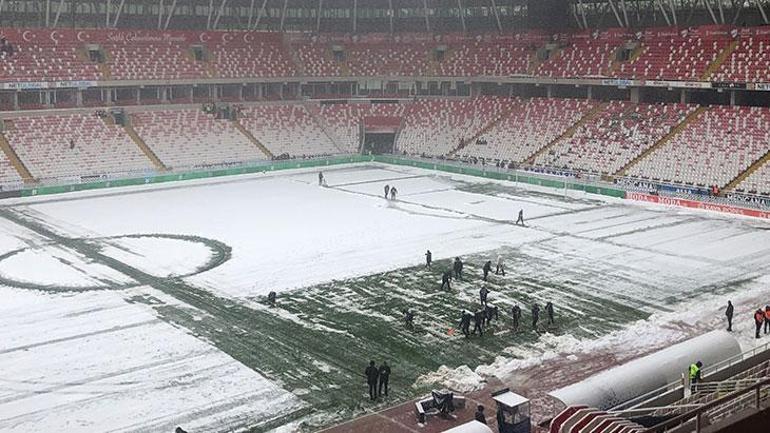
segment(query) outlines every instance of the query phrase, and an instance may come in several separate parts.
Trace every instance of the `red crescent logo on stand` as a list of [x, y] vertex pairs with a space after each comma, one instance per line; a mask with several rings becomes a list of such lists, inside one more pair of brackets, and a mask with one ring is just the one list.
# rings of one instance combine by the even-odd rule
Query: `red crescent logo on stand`
[[[77, 41], [84, 42], [90, 39], [89, 35], [86, 32], [80, 31], [76, 34]], [[85, 35], [85, 37], [80, 36], [82, 35]]]
[[247, 43], [249, 43], [253, 42], [253, 38], [251, 34], [249, 33], [244, 33], [243, 37], [243, 41]]
[[208, 37], [206, 33], [201, 33], [199, 36], [199, 40], [201, 43], [205, 43], [208, 39]]
[[222, 41], [225, 43], [230, 42], [232, 39], [232, 35], [229, 35], [231, 34], [225, 32], [225, 33], [222, 34]]
[[27, 42], [29, 42], [33, 39], [28, 36], [30, 34], [34, 35], [31, 31], [27, 30], [22, 33], [22, 39]]
[[52, 31], [50, 35], [50, 39], [56, 44], [58, 45], [59, 40], [57, 37], [58, 32], [54, 30], [55, 31]]

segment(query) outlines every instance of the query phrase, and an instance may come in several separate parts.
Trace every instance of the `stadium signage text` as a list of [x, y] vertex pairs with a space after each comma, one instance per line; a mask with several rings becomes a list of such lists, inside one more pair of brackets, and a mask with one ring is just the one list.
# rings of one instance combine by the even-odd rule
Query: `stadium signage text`
[[648, 202], [671, 206], [699, 209], [723, 213], [753, 217], [757, 218], [770, 219], [770, 212], [763, 211], [735, 206], [726, 205], [715, 203], [710, 203], [693, 200], [647, 194], [635, 192], [626, 192], [626, 198], [631, 200]]

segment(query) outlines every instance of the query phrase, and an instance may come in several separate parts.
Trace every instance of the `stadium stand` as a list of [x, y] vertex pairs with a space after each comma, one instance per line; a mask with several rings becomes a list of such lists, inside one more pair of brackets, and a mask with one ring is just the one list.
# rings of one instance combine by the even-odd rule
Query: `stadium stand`
[[332, 53], [331, 48], [328, 44], [315, 42], [309, 42], [305, 43], [299, 43], [293, 46], [293, 49], [296, 54], [298, 59], [304, 70], [305, 75], [317, 77], [320, 76], [332, 77], [344, 75], [342, 63], [335, 60]]
[[734, 82], [766, 82], [770, 81], [770, 34], [754, 35], [742, 38], [728, 59], [723, 63], [718, 71], [713, 78], [719, 81]]
[[480, 41], [472, 43], [468, 42], [449, 45], [449, 52], [444, 61], [438, 63], [438, 73], [442, 76], [503, 76], [521, 74], [527, 74], [530, 66], [530, 50], [527, 46], [511, 43], [489, 42]]
[[121, 127], [110, 124], [91, 113], [85, 114], [75, 114], [19, 117], [5, 123], [13, 124], [4, 133], [7, 140], [35, 178], [68, 178], [84, 176], [94, 176], [150, 170], [153, 166]]
[[570, 42], [559, 51], [556, 55], [539, 65], [536, 71], [536, 75], [551, 77], [585, 77], [606, 76], [610, 74], [615, 52], [623, 40], [607, 34], [607, 37], [602, 36], [595, 38], [591, 34], [582, 33], [574, 36]]
[[521, 163], [525, 161], [539, 150], [550, 143], [581, 118], [581, 117], [596, 104], [586, 100], [545, 98], [535, 98], [528, 100], [514, 100], [510, 109], [510, 115], [505, 117], [491, 128], [482, 134], [480, 141], [471, 143], [461, 151], [462, 155], [468, 157], [486, 158]]
[[349, 74], [353, 76], [401, 76], [434, 75], [434, 71], [430, 66], [429, 62], [430, 50], [427, 44], [419, 43], [403, 43], [393, 44], [389, 42], [382, 43], [354, 44], [346, 50]]
[[770, 109], [759, 107], [731, 107], [717, 106], [707, 110], [691, 123], [688, 127], [629, 170], [629, 175], [637, 178], [707, 187], [713, 185], [724, 186], [767, 152], [767, 147], [770, 140]]
[[104, 42], [103, 48], [107, 51], [107, 63], [111, 71], [110, 78], [118, 80], [158, 80], [207, 78], [211, 75], [204, 61], [197, 61], [193, 58], [189, 48], [186, 44], [172, 42], [155, 44], [139, 44], [127, 41]]
[[709, 66], [729, 44], [729, 40], [724, 38], [715, 38], [707, 39], [696, 35], [680, 34], [673, 30], [665, 30], [660, 32], [652, 32], [644, 37], [642, 52], [637, 58], [628, 62], [620, 63], [613, 73], [614, 76], [637, 79], [643, 78], [661, 80], [699, 80], [703, 78]]
[[277, 77], [288, 77], [297, 75], [297, 71], [295, 66], [280, 44], [280, 39], [263, 36], [264, 40], [255, 41], [241, 37], [233, 39], [228, 39], [223, 35], [220, 41], [208, 45], [211, 53], [211, 62], [217, 77], [228, 78]]
[[237, 129], [230, 120], [219, 119], [198, 109], [181, 109], [177, 110], [163, 110], [139, 112], [132, 115], [132, 123], [134, 128], [163, 163], [169, 168], [196, 167], [227, 164], [262, 159], [267, 157]]
[[558, 167], [597, 174], [612, 174], [659, 140], [684, 119], [695, 107], [676, 104], [634, 104], [622, 101], [612, 101], [603, 112], [591, 121], [583, 125], [571, 136], [559, 142], [547, 152], [538, 156], [535, 162], [538, 166]]
[[761, 167], [752, 173], [736, 186], [736, 191], [738, 192], [759, 195], [770, 196], [770, 165], [766, 161]]
[[0, 185], [5, 184], [19, 184], [22, 180], [17, 171], [10, 162], [4, 155], [0, 155]]
[[501, 116], [512, 101], [508, 98], [488, 96], [481, 96], [476, 98], [464, 99], [420, 99], [411, 104], [405, 113], [405, 121], [396, 144], [397, 149], [411, 154], [445, 155], [471, 141], [477, 133]]
[[284, 104], [282, 105], [261, 105], [246, 107], [241, 114], [240, 122], [249, 132], [275, 155], [287, 154], [293, 157], [304, 157], [322, 155], [338, 154], [342, 152], [316, 121], [303, 104]]
[[322, 126], [339, 148], [347, 152], [354, 152], [358, 151], [361, 138], [361, 131], [362, 123], [368, 117], [403, 117], [408, 104], [402, 103], [373, 104], [366, 102], [360, 103], [332, 104], [322, 106], [317, 110], [317, 115]]
[[26, 33], [26, 41], [22, 36], [25, 32], [7, 29], [3, 29], [2, 34], [6, 36], [15, 49], [12, 55], [5, 54], [0, 57], [0, 82], [52, 81], [98, 80], [104, 78], [97, 64], [89, 62], [81, 44], [65, 32], [53, 32], [53, 37], [42, 37], [36, 33]]

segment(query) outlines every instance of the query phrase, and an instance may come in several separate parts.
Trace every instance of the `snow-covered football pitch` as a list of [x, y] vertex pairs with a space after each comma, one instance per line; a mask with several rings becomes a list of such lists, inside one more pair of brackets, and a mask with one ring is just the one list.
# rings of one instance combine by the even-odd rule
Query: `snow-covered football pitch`
[[[0, 432], [171, 432], [177, 424], [192, 432], [311, 430], [414, 397], [450, 379], [456, 387], [476, 388], [484, 375], [495, 375], [515, 389], [565, 385], [598, 369], [722, 325], [722, 306], [732, 298], [742, 344], [751, 345], [751, 311], [770, 301], [770, 223], [633, 203], [595, 196], [401, 167], [365, 164], [327, 168], [327, 187], [319, 187], [315, 169], [43, 197], [0, 204]], [[465, 338], [455, 329], [461, 309], [477, 309], [483, 262], [504, 258], [506, 276], [492, 274], [487, 284], [503, 317], [481, 337]], [[362, 372], [370, 359], [392, 364], [391, 396], [375, 404], [368, 402]], [[556, 305], [556, 325], [531, 330], [529, 307], [551, 301]], [[466, 279], [453, 282], [451, 292], [439, 290], [441, 274], [456, 255], [464, 258]], [[512, 331], [508, 311], [515, 302], [525, 311], [521, 330]], [[527, 384], [531, 372], [557, 364], [559, 374]], [[415, 329], [407, 329], [401, 321], [405, 307], [416, 312]], [[398, 201], [383, 199], [385, 184], [398, 187]], [[277, 306], [270, 308], [264, 298], [271, 291], [278, 292]], [[526, 227], [513, 225], [518, 209], [524, 209]], [[424, 267], [425, 250], [433, 251], [433, 267]]]

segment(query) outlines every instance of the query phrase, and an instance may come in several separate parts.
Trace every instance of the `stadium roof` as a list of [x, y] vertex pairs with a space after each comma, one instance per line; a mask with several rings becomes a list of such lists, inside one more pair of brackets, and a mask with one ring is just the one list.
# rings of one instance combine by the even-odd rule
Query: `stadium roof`
[[472, 32], [495, 31], [506, 32], [529, 28], [566, 29], [621, 27], [636, 28], [654, 26], [686, 26], [703, 24], [752, 25], [768, 24], [767, 15], [770, 11], [770, 0], [98, 0], [0, 0], [0, 26], [97, 27], [183, 29], [244, 29], [251, 28], [263, 30], [359, 33], [368, 32]]

